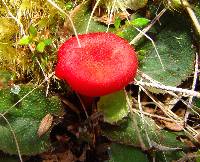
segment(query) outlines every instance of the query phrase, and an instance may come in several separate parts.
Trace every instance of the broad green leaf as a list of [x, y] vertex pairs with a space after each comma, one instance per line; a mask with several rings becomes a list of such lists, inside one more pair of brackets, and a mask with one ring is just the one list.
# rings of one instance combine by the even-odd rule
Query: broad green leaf
[[147, 117], [144, 117], [144, 125], [140, 115], [139, 116], [135, 114], [135, 115], [130, 117], [125, 121], [118, 126], [110, 125], [109, 127], [109, 125], [103, 129], [103, 134], [113, 141], [116, 141], [124, 144], [131, 145], [138, 147], [142, 146], [141, 145], [139, 137], [137, 130], [137, 128], [143, 141], [147, 148], [149, 147], [148, 139], [147, 138], [146, 134], [147, 132], [149, 138], [152, 142], [166, 147], [170, 147], [174, 148], [179, 147], [179, 148], [186, 147], [183, 143], [176, 139], [180, 135], [184, 135], [184, 133], [182, 132], [171, 132], [163, 130], [159, 130], [156, 126], [155, 122], [151, 119]]
[[101, 97], [99, 102], [98, 103], [97, 108], [98, 106], [99, 111], [102, 111], [104, 116], [104, 120], [109, 123], [112, 123], [117, 122], [128, 115], [128, 111], [129, 112], [127, 103], [125, 94], [123, 90], [122, 90], [115, 93], [109, 95], [103, 96]]
[[133, 25], [126, 23], [125, 25], [118, 29], [120, 30], [117, 30], [116, 35], [117, 35], [129, 41], [130, 43], [131, 39], [132, 41], [134, 37], [139, 33], [135, 28]]
[[32, 37], [28, 35], [23, 37], [19, 40], [19, 45], [27, 45], [31, 43], [32, 39]]
[[138, 149], [133, 147], [120, 144], [116, 144], [114, 142], [111, 146], [111, 157], [109, 161], [110, 162], [149, 162], [146, 154], [142, 152], [142, 151]]
[[[131, 15], [131, 19], [130, 21], [126, 21], [124, 25], [115, 32], [117, 35], [129, 41], [130, 43], [135, 37], [135, 36], [139, 34], [139, 31], [135, 28], [140, 28], [138, 29], [142, 30], [142, 28], [146, 27], [148, 24], [150, 20], [147, 19], [143, 17], [142, 18], [140, 14], [133, 14]], [[141, 43], [143, 40], [143, 39], [139, 42], [137, 42], [137, 44]]]
[[[85, 1], [74, 9], [71, 16], [74, 23], [76, 29], [79, 34], [87, 32], [86, 31], [86, 30], [91, 13], [90, 6], [90, 2]], [[102, 32], [106, 31], [107, 27], [108, 26], [105, 26], [97, 22], [92, 19], [90, 23], [89, 30], [89, 32]], [[72, 31], [74, 30], [72, 29], [71, 29]]]
[[41, 52], [45, 52], [44, 51], [45, 46], [46, 46], [44, 42], [40, 42], [37, 46], [36, 49], [37, 51], [43, 53]]
[[[143, 28], [147, 26], [149, 22], [149, 20], [145, 18], [141, 17], [142, 16], [138, 14], [136, 15], [132, 15], [132, 20], [128, 21], [126, 21], [125, 25], [124, 25], [115, 32], [117, 35], [129, 41], [130, 43], [139, 33], [139, 32], [136, 28], [142, 29]], [[142, 38], [138, 43], [137, 41], [137, 45], [141, 43], [142, 41], [143, 43], [144, 38]]]
[[[39, 120], [34, 120], [30, 118], [17, 118], [14, 120], [9, 121], [16, 135], [17, 141], [18, 141], [20, 150], [22, 155], [32, 155], [43, 152], [50, 148], [50, 143], [47, 135], [46, 135], [42, 137], [38, 137], [37, 132], [39, 124]], [[0, 125], [0, 150], [2, 150], [4, 152], [12, 154], [17, 154], [16, 148], [16, 144], [13, 138], [13, 134], [12, 134], [10, 129], [5, 123], [4, 125]]]
[[[145, 123], [144, 126], [141, 117], [135, 114], [134, 116], [127, 118], [127, 120], [119, 125], [118, 126], [114, 125], [110, 125], [105, 126], [103, 130], [103, 134], [108, 137], [111, 141], [116, 142], [122, 144], [124, 144], [124, 147], [133, 146], [140, 148], [141, 147], [140, 138], [141, 138], [147, 149], [151, 149], [148, 140], [149, 137], [149, 139], [154, 149], [151, 156], [154, 156], [157, 160], [162, 161], [169, 161], [176, 160], [183, 156], [184, 152], [176, 150], [177, 149], [188, 149], [188, 146], [187, 146], [180, 141], [179, 141], [177, 137], [180, 136], [184, 136], [184, 132], [172, 132], [164, 130], [158, 130], [153, 120], [147, 117], [143, 118], [145, 119]], [[121, 154], [122, 150], [118, 151], [119, 157]], [[126, 156], [122, 157], [120, 158], [126, 158]], [[148, 139], [146, 135], [146, 134], [147, 133], [148, 135]], [[111, 149], [111, 154], [112, 152], [112, 147]], [[117, 158], [118, 156], [114, 154]], [[133, 155], [134, 157], [134, 152]]]
[[176, 86], [180, 85], [183, 81], [187, 79], [189, 75], [193, 72], [195, 53], [193, 48], [192, 50], [192, 43], [189, 31], [184, 20], [180, 16], [176, 17], [169, 15], [165, 15], [168, 16], [162, 23], [163, 27], [157, 36], [155, 40], [155, 44], [163, 64], [164, 68], [163, 70], [161, 63], [157, 54], [156, 53], [155, 49], [150, 41], [140, 48], [141, 50], [146, 51], [146, 55], [144, 59], [140, 63], [140, 70], [151, 77], [155, 80], [160, 82], [166, 85], [172, 86]]
[[182, 151], [159, 151], [154, 154], [156, 160], [157, 158], [157, 161], [164, 162], [164, 161], [171, 162], [178, 160], [184, 157], [185, 155], [186, 154]]
[[[18, 104], [14, 104], [18, 101], [35, 87], [32, 85], [20, 85], [20, 92], [17, 94], [13, 94], [10, 89], [6, 89], [0, 90], [0, 113], [2, 114], [8, 112], [3, 116], [7, 119], [15, 133], [20, 149], [22, 155], [32, 155], [40, 153], [46, 151], [50, 149], [49, 132], [48, 132], [41, 137], [38, 137], [37, 132], [40, 123], [43, 118], [48, 114], [52, 114], [59, 115], [61, 111], [61, 103], [57, 97], [46, 98], [44, 89], [37, 89], [32, 92], [20, 102]], [[17, 154], [16, 145], [10, 128], [4, 119], [0, 116], [0, 150], [7, 153], [13, 154]]]

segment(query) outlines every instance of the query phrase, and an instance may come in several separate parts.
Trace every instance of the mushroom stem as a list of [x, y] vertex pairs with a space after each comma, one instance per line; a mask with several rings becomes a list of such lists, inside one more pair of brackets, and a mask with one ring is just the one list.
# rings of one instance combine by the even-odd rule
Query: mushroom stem
[[91, 108], [95, 100], [95, 97], [93, 97], [82, 95], [79, 94], [79, 96], [81, 100], [82, 101], [85, 108], [88, 109], [86, 108]]

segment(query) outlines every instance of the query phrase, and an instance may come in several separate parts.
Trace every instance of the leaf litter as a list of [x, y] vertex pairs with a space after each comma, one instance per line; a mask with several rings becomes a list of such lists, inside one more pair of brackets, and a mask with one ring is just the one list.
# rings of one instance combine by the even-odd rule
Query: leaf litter
[[[184, 74], [180, 81], [174, 85], [173, 83], [170, 88], [166, 87], [169, 82], [166, 80], [163, 85], [163, 79], [167, 78], [167, 76], [162, 76], [161, 80], [151, 75], [146, 74], [150, 79], [145, 85], [141, 78], [140, 82], [136, 81], [139, 87], [131, 84], [129, 87], [129, 91], [125, 92], [126, 97], [127, 93], [131, 93], [133, 99], [126, 98], [129, 104], [130, 118], [133, 122], [131, 125], [131, 131], [135, 129], [137, 133], [128, 133], [131, 139], [134, 136], [138, 137], [142, 152], [146, 149], [149, 155], [152, 148], [156, 148], [154, 151], [157, 155], [151, 158], [159, 159], [163, 161], [168, 161], [172, 156], [168, 151], [172, 149], [171, 146], [167, 147], [163, 145], [165, 142], [159, 139], [159, 133], [153, 132], [146, 127], [150, 127], [155, 128], [158, 132], [164, 130], [163, 125], [170, 130], [168, 131], [163, 131], [166, 133], [161, 133], [165, 138], [169, 138], [172, 143], [174, 138], [171, 138], [172, 134], [171, 130], [180, 132], [179, 136], [176, 132], [174, 137], [179, 138], [180, 143], [185, 140], [187, 143], [198, 142], [198, 129], [194, 129], [195, 127], [189, 123], [196, 121], [188, 116], [192, 114], [195, 108], [198, 111], [194, 112], [199, 116], [199, 111], [195, 107], [192, 103], [193, 97], [199, 97], [197, 92], [195, 90], [196, 81], [198, 70], [196, 61], [193, 84], [191, 92], [186, 90], [185, 86], [189, 84], [189, 89], [191, 85], [189, 81], [182, 82], [192, 74], [193, 69], [188, 74]], [[92, 110], [87, 110], [89, 115], [86, 121], [81, 112], [74, 116], [74, 111], [70, 112], [68, 106], [65, 105], [65, 110], [68, 115], [60, 116], [55, 127], [52, 130], [51, 136], [53, 142], [64, 143], [67, 147], [62, 145], [61, 148], [65, 151], [60, 151], [59, 147], [55, 149], [56, 155], [49, 159], [52, 159], [59, 161], [70, 159], [72, 161], [76, 161], [78, 156], [80, 161], [93, 161], [97, 160], [101, 161], [107, 153], [100, 153], [107, 150], [110, 142], [113, 142], [111, 151], [113, 152], [111, 159], [115, 158], [118, 162], [120, 158], [113, 153], [117, 147], [121, 148], [122, 146], [113, 145], [116, 143], [121, 143], [125, 148], [123, 141], [116, 140], [112, 137], [114, 132], [110, 132], [111, 136], [110, 141], [101, 137], [101, 130], [106, 131], [106, 129], [99, 127], [102, 122], [101, 114], [96, 116], [97, 110], [94, 104]], [[16, 106], [31, 95], [40, 86], [48, 81], [51, 86], [47, 86], [47, 91], [49, 90], [56, 91], [51, 87], [57, 83], [50, 83], [55, 79], [42, 63], [40, 68], [46, 73], [42, 76], [46, 78], [42, 81], [26, 94], [6, 111], [1, 114], [3, 118], [7, 121], [5, 117], [6, 113], [9, 113]], [[66, 96], [70, 100], [70, 104], [75, 105], [73, 108], [80, 110], [81, 105], [78, 98], [68, 89]], [[24, 35], [24, 28], [18, 17], [14, 17], [7, 4], [2, 0], [6, 11], [16, 22], [19, 25], [21, 34]], [[170, 109], [167, 105], [166, 98], [171, 96], [179, 101], [183, 102], [185, 106], [184, 108], [176, 108], [180, 106], [180, 102], [175, 102]], [[48, 1], [54, 8], [69, 18], [68, 14], [54, 2], [49, 0]], [[94, 7], [87, 22], [86, 29], [86, 34], [89, 30], [89, 26], [93, 21], [92, 17], [96, 7]], [[174, 156], [175, 159], [190, 158], [190, 156], [179, 154]], [[18, 146], [18, 138], [15, 141], [17, 147], [19, 157], [22, 162], [22, 159], [20, 149], [24, 150]], [[175, 109], [181, 109], [181, 111], [185, 111], [185, 115], [175, 115]], [[53, 155], [50, 151], [50, 155], [40, 154], [44, 161]], [[149, 88], [148, 83], [159, 90], [158, 94], [153, 90]], [[155, 50], [160, 47], [156, 40], [152, 48]], [[72, 24], [73, 29], [78, 41], [77, 32], [78, 28]], [[193, 147], [196, 145], [190, 145], [186, 144], [187, 147], [190, 146], [188, 152], [192, 151], [191, 146]], [[122, 123], [127, 121], [126, 117], [122, 119], [119, 119]], [[150, 38], [147, 33], [145, 36], [144, 32], [140, 32], [145, 37]], [[10, 127], [11, 132], [16, 136], [16, 132]], [[97, 156], [97, 159], [93, 159], [92, 153]], [[136, 102], [136, 107], [132, 104], [132, 100]], [[102, 148], [102, 143], [106, 142], [106, 146]], [[121, 131], [120, 133], [124, 133], [124, 137], [126, 137], [126, 132]], [[69, 151], [65, 148], [70, 147], [73, 148]], [[133, 153], [137, 151], [132, 148], [130, 148]], [[135, 114], [138, 114], [138, 122], [136, 119]], [[145, 156], [141, 151], [141, 158]], [[159, 56], [163, 53], [158, 50]], [[80, 148], [82, 148], [82, 151], [75, 150]], [[94, 4], [98, 7], [98, 1]], [[62, 82], [60, 82], [58, 86], [62, 86]], [[117, 126], [121, 126], [120, 121], [117, 125]], [[25, 161], [29, 159], [29, 158], [24, 157]], [[119, 138], [119, 133], [116, 133], [117, 137]], [[182, 151], [185, 151], [185, 148], [181, 148]], [[173, 72], [169, 75], [173, 77]], [[64, 125], [63, 121], [68, 121]], [[167, 140], [166, 144], [171, 144]], [[99, 147], [101, 148], [100, 151], [97, 151]], [[85, 156], [89, 153], [90, 157]], [[154, 64], [161, 65], [158, 62]], [[161, 156], [156, 153], [160, 152]], [[150, 40], [150, 42], [154, 42], [154, 40]], [[191, 64], [190, 68], [194, 68]], [[178, 84], [181, 88], [177, 88]], [[151, 110], [147, 110], [149, 106]], [[90, 117], [94, 115], [94, 119]], [[158, 140], [155, 144], [154, 140]], [[57, 154], [61, 152], [61, 156]], [[84, 133], [89, 131], [91, 133]], [[152, 26], [148, 29], [151, 30]], [[189, 94], [189, 100], [187, 99]], [[198, 120], [197, 122], [196, 127], [198, 124]], [[129, 141], [127, 144], [130, 145]], [[158, 69], [163, 69], [159, 67]], [[51, 77], [51, 82], [49, 81]], [[138, 96], [136, 95], [138, 91]], [[143, 104], [144, 102], [148, 104]]]

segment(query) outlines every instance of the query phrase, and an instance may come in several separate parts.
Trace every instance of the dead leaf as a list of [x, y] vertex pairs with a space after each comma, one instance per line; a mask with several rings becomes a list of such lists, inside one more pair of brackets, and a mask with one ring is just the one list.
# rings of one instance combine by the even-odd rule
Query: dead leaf
[[178, 123], [167, 121], [161, 120], [163, 121], [161, 121], [164, 126], [168, 129], [175, 131], [182, 131], [184, 128], [184, 124], [182, 123]]
[[116, 13], [114, 16], [113, 14], [110, 18], [110, 15], [106, 14], [100, 17], [95, 16], [93, 17], [94, 21], [96, 21], [104, 23], [107, 25], [110, 24], [114, 24], [115, 20], [117, 17], [121, 19], [122, 20], [127, 19], [129, 15], [127, 13], [123, 12], [118, 12], [120, 13]]
[[53, 121], [53, 116], [51, 114], [47, 114], [41, 121], [37, 132], [37, 135], [40, 137], [46, 133], [48, 131], [52, 125]]

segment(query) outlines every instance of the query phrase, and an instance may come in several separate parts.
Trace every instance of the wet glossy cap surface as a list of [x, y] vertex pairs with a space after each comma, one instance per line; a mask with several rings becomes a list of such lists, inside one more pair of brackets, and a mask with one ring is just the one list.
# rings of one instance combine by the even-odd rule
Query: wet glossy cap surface
[[100, 96], [115, 92], [125, 87], [128, 83], [132, 81], [135, 76], [137, 70], [138, 64], [137, 57], [135, 52], [132, 46], [125, 40], [111, 33], [89, 33], [89, 34], [78, 35], [81, 45], [81, 47], [79, 47], [77, 40], [74, 36], [68, 40], [59, 48], [58, 55], [58, 62], [55, 70], [57, 78], [64, 79], [71, 86], [73, 90], [83, 95], [90, 96]]

